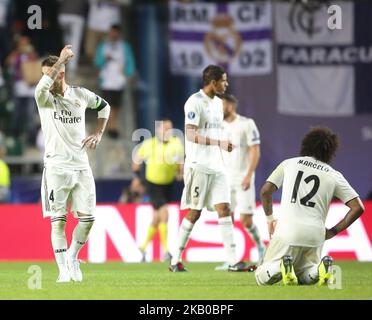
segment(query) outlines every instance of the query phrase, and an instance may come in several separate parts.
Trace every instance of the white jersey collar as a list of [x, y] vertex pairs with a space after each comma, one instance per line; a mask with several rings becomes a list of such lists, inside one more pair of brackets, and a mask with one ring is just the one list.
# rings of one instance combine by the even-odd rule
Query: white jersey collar
[[201, 90], [199, 91], [202, 95], [210, 100], [214, 100], [214, 98], [209, 97], [204, 91], [203, 89], [199, 89]]

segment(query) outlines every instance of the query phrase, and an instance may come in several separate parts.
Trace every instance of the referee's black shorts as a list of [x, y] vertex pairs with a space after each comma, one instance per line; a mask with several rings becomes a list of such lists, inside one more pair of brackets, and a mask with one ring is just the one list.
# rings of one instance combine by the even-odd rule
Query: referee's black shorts
[[160, 185], [152, 183], [146, 180], [146, 187], [147, 193], [150, 199], [150, 202], [153, 206], [155, 210], [156, 210], [165, 205], [171, 202], [171, 195], [172, 187], [173, 183], [165, 185]]

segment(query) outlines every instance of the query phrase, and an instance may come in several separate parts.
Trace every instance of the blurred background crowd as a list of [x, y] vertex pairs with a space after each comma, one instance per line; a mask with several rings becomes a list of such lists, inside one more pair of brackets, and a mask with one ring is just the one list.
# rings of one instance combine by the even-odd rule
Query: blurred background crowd
[[[137, 110], [136, 105], [139, 91], [146, 89], [140, 78], [136, 64], [136, 29], [133, 23], [134, 0], [109, 0], [105, 1], [91, 0], [0, 0], [0, 156], [2, 168], [6, 168], [8, 179], [4, 176], [0, 181], [3, 186], [2, 201], [23, 202], [34, 201], [38, 196], [33, 192], [42, 171], [43, 141], [34, 95], [35, 86], [40, 78], [40, 61], [49, 54], [58, 55], [64, 44], [72, 44], [75, 56], [67, 68], [67, 83], [86, 87], [105, 98], [110, 103], [112, 110], [106, 133], [96, 157], [90, 157], [97, 178], [107, 179], [106, 190], [111, 179], [115, 179], [117, 184], [114, 190], [121, 190], [131, 176], [131, 168], [132, 132], [142, 124], [137, 119]], [[27, 24], [30, 14], [27, 10], [31, 5], [39, 5], [42, 10], [42, 29], [30, 30]], [[129, 192], [117, 195], [106, 200], [135, 201]], [[87, 111], [87, 131], [93, 130], [96, 115]], [[137, 195], [138, 191], [134, 185], [132, 192]], [[147, 1], [136, 1], [136, 6]], [[144, 189], [139, 186], [140, 195]]]

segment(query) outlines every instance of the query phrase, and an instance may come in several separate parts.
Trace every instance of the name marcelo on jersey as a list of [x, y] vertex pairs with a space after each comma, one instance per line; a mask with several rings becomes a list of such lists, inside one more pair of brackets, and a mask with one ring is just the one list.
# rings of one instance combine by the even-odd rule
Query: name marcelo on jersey
[[298, 162], [298, 164], [304, 165], [310, 167], [327, 172], [329, 171], [329, 169], [320, 164], [314, 163], [310, 161], [300, 159]]
[[81, 116], [72, 116], [72, 112], [64, 110], [61, 110], [61, 114], [59, 114], [55, 111], [53, 116], [55, 120], [58, 120], [65, 124], [65, 123], [69, 123], [71, 124], [76, 123], [80, 123], [82, 119]]

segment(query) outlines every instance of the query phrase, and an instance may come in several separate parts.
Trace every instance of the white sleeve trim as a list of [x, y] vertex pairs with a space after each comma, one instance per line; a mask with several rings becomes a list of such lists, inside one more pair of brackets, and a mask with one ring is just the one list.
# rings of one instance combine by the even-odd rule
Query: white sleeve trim
[[98, 118], [103, 118], [108, 119], [109, 117], [111, 108], [109, 104], [107, 104], [102, 110], [98, 111]]

